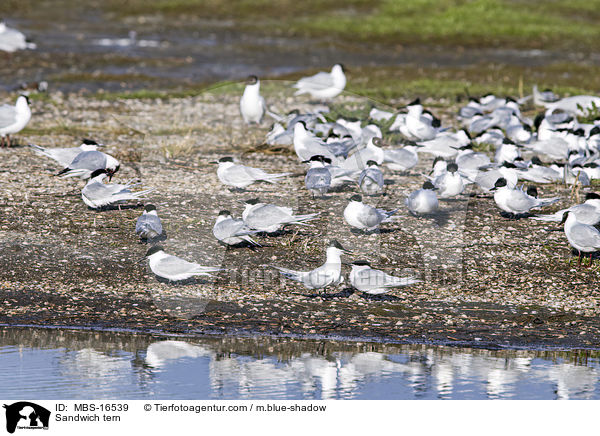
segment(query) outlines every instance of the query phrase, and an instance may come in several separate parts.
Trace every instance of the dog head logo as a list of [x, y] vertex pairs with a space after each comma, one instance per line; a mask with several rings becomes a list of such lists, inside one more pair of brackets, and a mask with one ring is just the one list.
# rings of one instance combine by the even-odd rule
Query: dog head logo
[[8, 433], [14, 433], [17, 427], [29, 429], [42, 428], [47, 429], [49, 424], [50, 414], [51, 412], [45, 408], [34, 403], [28, 402], [17, 402], [10, 405], [6, 405], [2, 406], [6, 409], [6, 426]]

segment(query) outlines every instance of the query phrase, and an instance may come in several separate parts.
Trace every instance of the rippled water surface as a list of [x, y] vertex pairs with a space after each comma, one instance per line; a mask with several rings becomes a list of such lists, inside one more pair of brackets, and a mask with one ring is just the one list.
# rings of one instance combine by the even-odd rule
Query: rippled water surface
[[51, 330], [0, 328], [0, 399], [72, 399], [87, 398], [136, 399], [150, 398], [173, 399], [509, 399], [600, 399], [598, 353], [590, 351], [569, 352], [508, 350], [498, 351], [427, 346], [402, 346], [347, 342], [258, 338], [209, 338], [197, 340], [172, 340], [146, 335]]

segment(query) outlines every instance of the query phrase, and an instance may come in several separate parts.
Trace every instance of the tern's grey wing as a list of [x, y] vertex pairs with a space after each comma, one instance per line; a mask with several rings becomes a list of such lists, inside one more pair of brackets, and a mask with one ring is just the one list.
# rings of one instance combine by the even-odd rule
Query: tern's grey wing
[[12, 125], [16, 122], [16, 107], [8, 104], [3, 104], [5, 105], [0, 106], [0, 128]]
[[401, 149], [384, 149], [384, 162], [395, 163], [403, 164], [408, 167], [411, 167], [417, 164], [418, 158], [415, 154], [407, 150]]
[[513, 190], [507, 201], [507, 206], [512, 210], [522, 213], [527, 212], [538, 205], [537, 200], [527, 195], [526, 193], [519, 190]]
[[380, 224], [385, 218], [378, 210], [374, 208], [369, 206], [363, 207], [358, 215], [358, 219], [368, 228], [374, 227]]
[[157, 215], [149, 214], [144, 214], [137, 219], [136, 226], [136, 233], [146, 232], [149, 229], [156, 233], [157, 235], [161, 235], [163, 231], [162, 224], [159, 217]]
[[369, 289], [374, 289], [381, 288], [385, 286], [385, 278], [386, 274], [380, 270], [376, 270], [369, 268], [358, 271], [355, 275], [355, 280], [360, 287], [361, 288], [366, 290]]
[[365, 177], [370, 179], [379, 186], [383, 186], [384, 184], [384, 178], [383, 173], [379, 170], [374, 169], [372, 168], [368, 168], [361, 173], [361, 178], [360, 176], [359, 184], [363, 184], [362, 183]]
[[248, 226], [256, 229], [267, 228], [276, 225], [286, 223], [289, 221], [292, 214], [290, 209], [273, 205], [264, 205], [252, 210], [247, 217], [245, 221]]
[[328, 188], [331, 184], [331, 175], [329, 171], [325, 168], [314, 168], [308, 170], [305, 179], [305, 184], [307, 189], [313, 189]]
[[198, 267], [203, 268], [198, 265], [187, 261], [178, 257], [169, 255], [158, 262], [154, 270], [155, 274], [160, 276], [171, 277], [176, 276], [182, 274], [192, 274], [196, 272], [201, 272]]
[[300, 88], [312, 89], [316, 90], [329, 88], [334, 86], [333, 78], [331, 74], [327, 72], [321, 72], [309, 77], [301, 78], [297, 83], [297, 87]]
[[69, 165], [69, 169], [86, 169], [92, 171], [97, 169], [106, 168], [106, 156], [104, 153], [97, 151], [85, 151], [78, 154]]
[[109, 198], [112, 194], [111, 189], [106, 185], [100, 182], [93, 182], [86, 185], [82, 190], [82, 194], [93, 202], [95, 202]]
[[214, 226], [213, 231], [216, 238], [220, 240], [226, 239], [232, 237], [238, 237], [248, 235], [254, 233], [246, 224], [243, 220], [235, 219], [228, 219], [220, 222]]
[[593, 206], [589, 204], [582, 204], [571, 207], [570, 210], [574, 212], [579, 222], [590, 225], [596, 225], [600, 219], [600, 212]]
[[569, 234], [570, 239], [577, 245], [584, 247], [596, 247], [600, 246], [600, 233], [595, 227], [578, 223], [571, 228], [571, 232]]

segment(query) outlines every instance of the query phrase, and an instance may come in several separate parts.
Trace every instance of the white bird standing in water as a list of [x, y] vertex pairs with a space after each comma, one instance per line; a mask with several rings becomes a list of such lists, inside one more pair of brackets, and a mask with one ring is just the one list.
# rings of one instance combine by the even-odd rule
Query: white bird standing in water
[[3, 104], [0, 108], [0, 146], [11, 146], [10, 135], [20, 132], [28, 123], [31, 117], [31, 111], [29, 105], [29, 99], [25, 94], [18, 97], [15, 105]]
[[329, 243], [326, 253], [326, 260], [324, 264], [317, 268], [310, 271], [297, 271], [274, 266], [284, 277], [302, 283], [306, 289], [321, 289], [331, 285], [336, 286], [344, 281], [341, 271], [341, 254], [351, 254], [348, 250], [344, 249], [338, 241], [334, 240]]
[[252, 124], [250, 123], [260, 124], [266, 110], [266, 107], [264, 99], [260, 94], [260, 82], [256, 76], [252, 75], [247, 80], [245, 89], [240, 101], [240, 112], [246, 124]]
[[356, 289], [363, 292], [374, 295], [386, 293], [392, 288], [406, 286], [420, 282], [415, 276], [401, 277], [392, 276], [380, 270], [373, 269], [367, 261], [356, 261], [352, 263], [352, 269], [349, 276], [350, 284]]
[[312, 98], [321, 99], [330, 99], [335, 97], [343, 91], [346, 85], [346, 77], [344, 73], [344, 67], [340, 64], [335, 64], [330, 72], [321, 72], [309, 77], [301, 78], [293, 87], [298, 88], [294, 95], [299, 95], [309, 93]]

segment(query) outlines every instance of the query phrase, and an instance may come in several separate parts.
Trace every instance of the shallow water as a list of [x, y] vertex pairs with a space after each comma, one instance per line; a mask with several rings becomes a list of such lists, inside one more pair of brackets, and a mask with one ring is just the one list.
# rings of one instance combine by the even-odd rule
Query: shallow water
[[83, 398], [140, 399], [148, 398], [167, 399], [600, 399], [600, 354], [592, 351], [570, 351], [487, 350], [415, 345], [396, 345], [287, 339], [214, 337], [199, 339], [175, 339], [122, 333], [77, 331], [56, 329], [0, 328], [0, 399], [79, 399]]
[[[102, 89], [112, 90], [148, 88], [166, 88], [245, 78], [250, 74], [273, 77], [313, 68], [328, 68], [336, 61], [352, 66], [392, 66], [415, 65], [424, 68], [462, 67], [493, 63], [523, 66], [543, 66], [556, 61], [583, 61], [580, 54], [558, 54], [551, 51], [486, 49], [452, 50], [433, 47], [411, 47], [393, 48], [369, 44], [351, 44], [326, 39], [320, 40], [274, 36], [267, 37], [244, 32], [232, 22], [220, 20], [200, 20], [192, 22], [168, 16], [134, 17], [127, 19], [113, 17], [102, 10], [93, 2], [78, 2], [67, 0], [58, 8], [48, 2], [26, 11], [17, 11], [6, 19], [9, 25], [17, 27], [38, 44], [37, 50], [17, 53], [10, 57], [10, 68], [3, 69], [0, 79], [0, 86], [9, 89], [18, 83], [44, 80], [49, 81], [53, 90], [73, 91]], [[599, 60], [588, 56], [583, 59], [597, 65]], [[136, 31], [136, 39], [129, 39], [130, 31]]]

